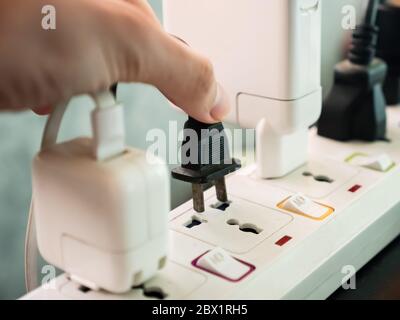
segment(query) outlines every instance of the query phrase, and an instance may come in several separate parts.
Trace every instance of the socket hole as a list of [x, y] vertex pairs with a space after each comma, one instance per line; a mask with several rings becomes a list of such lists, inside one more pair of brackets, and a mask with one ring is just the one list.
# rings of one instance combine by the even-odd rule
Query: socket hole
[[132, 290], [143, 290], [144, 289], [144, 285], [143, 284], [141, 285], [134, 286], [133, 285]]
[[227, 224], [232, 226], [239, 225], [239, 221], [235, 219], [231, 219], [227, 221]]
[[91, 291], [91, 289], [85, 286], [81, 285], [80, 287], [79, 285], [79, 291], [81, 291], [83, 293], [87, 293]]
[[203, 220], [203, 221], [200, 219], [196, 217], [192, 217], [192, 219], [188, 222], [184, 224], [185, 227], [189, 229], [191, 229], [201, 225], [202, 223], [206, 223], [208, 221]]
[[315, 176], [314, 179], [319, 182], [332, 183], [334, 182], [334, 180], [326, 176], [320, 175], [319, 176]]
[[313, 177], [315, 181], [319, 182], [328, 183], [334, 183], [334, 180], [327, 176], [323, 175], [315, 175], [311, 172], [308, 171], [304, 172], [303, 171], [303, 176], [308, 177]]
[[231, 203], [230, 201], [226, 202], [217, 202], [216, 204], [212, 205], [211, 204], [211, 208], [223, 211], [225, 211], [230, 207]]
[[167, 257], [166, 256], [162, 257], [159, 261], [158, 265], [158, 269], [162, 269], [166, 266], [167, 262]]
[[310, 172], [307, 171], [303, 173], [303, 176], [307, 177], [311, 177], [314, 175]]
[[156, 287], [152, 287], [148, 288], [144, 288], [143, 293], [145, 297], [152, 298], [160, 300], [164, 300], [168, 295], [160, 288]]
[[227, 224], [233, 226], [239, 226], [239, 230], [246, 233], [260, 234], [263, 230], [255, 225], [253, 224], [243, 224], [241, 225], [239, 221], [235, 219], [231, 219], [227, 221]]
[[262, 231], [262, 229], [261, 229], [256, 226], [252, 224], [245, 224], [241, 226], [240, 225], [240, 230], [243, 232], [257, 234], [257, 235], [261, 233]]

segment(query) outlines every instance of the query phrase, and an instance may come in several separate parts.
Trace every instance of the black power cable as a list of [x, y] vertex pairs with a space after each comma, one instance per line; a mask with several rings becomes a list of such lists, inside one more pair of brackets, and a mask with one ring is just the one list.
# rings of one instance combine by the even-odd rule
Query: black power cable
[[352, 47], [349, 54], [349, 60], [353, 63], [367, 66], [371, 63], [375, 56], [376, 52], [376, 47], [378, 35], [378, 29], [376, 25], [376, 22], [378, 10], [379, 0], [370, 0], [367, 9], [365, 19], [363, 24], [357, 27], [353, 34], [353, 38]]
[[378, 6], [380, 2], [379, 0], [370, 0], [368, 4], [368, 5], [364, 22], [365, 25], [375, 26], [378, 12]]

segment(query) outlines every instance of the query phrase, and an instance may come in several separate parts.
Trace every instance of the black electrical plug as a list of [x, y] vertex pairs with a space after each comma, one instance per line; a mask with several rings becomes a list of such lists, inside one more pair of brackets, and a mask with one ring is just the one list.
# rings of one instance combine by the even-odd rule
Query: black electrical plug
[[192, 184], [194, 210], [200, 213], [205, 211], [204, 198], [203, 190], [205, 185], [215, 185], [217, 198], [221, 203], [228, 203], [228, 199], [225, 181], [225, 176], [239, 169], [241, 165], [239, 160], [231, 158], [226, 134], [222, 123], [210, 124], [205, 124], [190, 117], [184, 126], [184, 138], [181, 150], [181, 167], [175, 168], [172, 172], [172, 177], [178, 180], [184, 181]]
[[322, 113], [318, 123], [318, 135], [340, 141], [359, 140], [367, 141], [386, 140], [386, 101], [382, 89], [387, 71], [387, 65], [383, 60], [376, 58], [376, 47], [378, 36], [378, 30], [376, 23], [379, 0], [370, 0], [368, 6], [364, 23], [358, 26], [353, 34], [352, 46], [347, 59], [335, 66], [335, 75], [333, 88], [323, 103]]
[[396, 5], [392, 2], [387, 2], [382, 4], [379, 8], [377, 23], [379, 30], [379, 36], [377, 48], [377, 56], [385, 61], [388, 65], [388, 73], [384, 85], [384, 92], [388, 105], [396, 105], [400, 103], [400, 23], [400, 5]]

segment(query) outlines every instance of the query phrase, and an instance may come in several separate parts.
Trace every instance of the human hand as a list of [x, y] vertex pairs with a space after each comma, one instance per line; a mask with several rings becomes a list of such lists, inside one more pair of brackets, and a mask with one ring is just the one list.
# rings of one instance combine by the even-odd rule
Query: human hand
[[[229, 110], [229, 106], [226, 96], [216, 83], [211, 63], [206, 59], [164, 31], [146, 0], [2, 0], [0, 4], [0, 110], [21, 110], [30, 106], [37, 114], [48, 114], [56, 104], [79, 94], [94, 93], [105, 90], [117, 82], [139, 82], [154, 85], [172, 102], [183, 109], [186, 113], [200, 121], [209, 123], [221, 121]], [[41, 23], [43, 17], [41, 10], [44, 5], [52, 5], [56, 8], [57, 16], [56, 30], [43, 30]]]

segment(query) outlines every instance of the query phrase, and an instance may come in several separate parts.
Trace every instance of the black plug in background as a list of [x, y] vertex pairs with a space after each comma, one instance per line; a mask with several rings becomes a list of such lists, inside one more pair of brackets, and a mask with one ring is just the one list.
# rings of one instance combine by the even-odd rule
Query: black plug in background
[[358, 26], [353, 34], [352, 46], [347, 59], [336, 65], [335, 70], [334, 86], [324, 102], [321, 116], [318, 122], [318, 135], [339, 141], [360, 140], [367, 141], [386, 140], [386, 102], [383, 92], [383, 85], [387, 72], [387, 65], [383, 60], [376, 58], [376, 48], [378, 36], [378, 30], [376, 23], [379, 0], [369, 0], [364, 23]]

